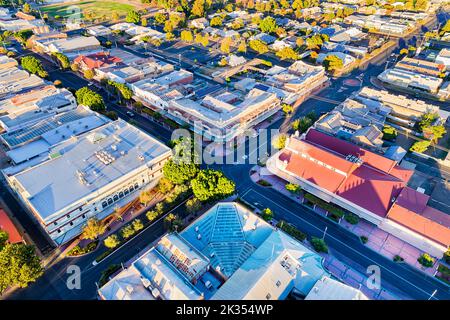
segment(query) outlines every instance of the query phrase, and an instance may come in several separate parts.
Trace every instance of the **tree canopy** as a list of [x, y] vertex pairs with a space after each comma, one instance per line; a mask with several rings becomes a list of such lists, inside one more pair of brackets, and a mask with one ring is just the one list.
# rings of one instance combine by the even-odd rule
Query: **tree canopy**
[[93, 91], [87, 87], [83, 87], [76, 91], [75, 95], [77, 100], [77, 103], [88, 107], [92, 110], [94, 111], [101, 112], [105, 111], [105, 106], [102, 96], [97, 93]]
[[267, 16], [267, 17], [260, 21], [259, 23], [259, 27], [262, 32], [267, 33], [273, 33], [277, 29], [277, 25], [275, 19], [269, 16]]
[[132, 10], [128, 12], [126, 18], [126, 22], [131, 23], [138, 24], [140, 21], [141, 19], [141, 15], [136, 11]]
[[201, 201], [218, 200], [232, 195], [235, 191], [235, 186], [234, 182], [228, 179], [221, 171], [211, 170], [201, 170], [198, 174], [191, 182], [192, 190], [196, 198]]
[[27, 287], [30, 282], [33, 282], [42, 275], [44, 270], [42, 266], [39, 258], [36, 254], [34, 246], [20, 243], [15, 244], [6, 244], [0, 251], [0, 294], [9, 287], [12, 286]]
[[48, 76], [48, 74], [44, 69], [41, 62], [36, 58], [33, 56], [26, 56], [21, 59], [21, 66], [26, 70], [33, 74], [36, 74], [41, 77], [44, 78]]

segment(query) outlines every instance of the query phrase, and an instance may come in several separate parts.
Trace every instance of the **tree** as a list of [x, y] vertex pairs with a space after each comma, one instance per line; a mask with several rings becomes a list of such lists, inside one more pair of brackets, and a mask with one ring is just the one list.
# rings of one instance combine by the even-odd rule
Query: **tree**
[[287, 104], [283, 104], [282, 107], [282, 111], [287, 115], [293, 112], [294, 108], [291, 105]]
[[148, 191], [141, 191], [139, 195], [139, 199], [140, 203], [144, 205], [145, 206], [153, 199], [152, 194]]
[[281, 134], [279, 135], [273, 139], [272, 143], [273, 147], [279, 150], [284, 148], [286, 143], [287, 137], [285, 134]]
[[412, 152], [415, 152], [422, 153], [426, 151], [430, 145], [430, 141], [424, 140], [420, 141], [418, 141], [413, 144], [409, 150]]
[[417, 260], [420, 264], [427, 268], [432, 267], [435, 262], [434, 258], [433, 258], [427, 253], [423, 253]]
[[159, 213], [157, 211], [151, 210], [146, 213], [146, 216], [149, 222], [150, 222], [156, 219], [159, 215]]
[[201, 170], [198, 174], [191, 182], [191, 186], [195, 197], [201, 201], [205, 201], [222, 199], [233, 194], [235, 191], [235, 186], [234, 182], [228, 179], [221, 171], [211, 170]]
[[193, 213], [196, 212], [201, 209], [202, 205], [200, 201], [196, 198], [195, 197], [190, 199], [186, 202], [186, 209], [189, 213]]
[[167, 19], [166, 15], [162, 13], [156, 13], [154, 17], [155, 20], [157, 24], [163, 25]]
[[313, 124], [313, 120], [311, 118], [307, 117], [302, 117], [298, 119], [297, 119], [292, 122], [292, 126], [293, 130], [297, 131], [297, 130], [301, 132], [301, 133], [306, 132], [309, 127]]
[[109, 80], [108, 79], [107, 84], [115, 89], [118, 94], [120, 94], [120, 97], [126, 100], [130, 100], [132, 98], [133, 94], [133, 92], [126, 84], [117, 82], [115, 81]]
[[121, 229], [121, 234], [124, 239], [127, 239], [134, 235], [136, 232], [132, 225], [130, 224]]
[[57, 52], [52, 54], [54, 55], [54, 56], [58, 61], [61, 67], [61, 68], [66, 69], [70, 67], [70, 62], [69, 58], [65, 55], [61, 53]]
[[199, 17], [203, 17], [205, 14], [205, 0], [195, 0], [192, 6], [191, 14], [194, 16]]
[[397, 135], [397, 130], [393, 127], [388, 125], [384, 125], [383, 130], [383, 137], [381, 137], [385, 140], [391, 140], [391, 141], [396, 139]]
[[141, 18], [140, 14], [136, 11], [132, 10], [128, 12], [126, 18], [126, 22], [131, 23], [138, 24]]
[[305, 43], [304, 39], [300, 37], [299, 36], [296, 40], [296, 43], [297, 47], [302, 47]]
[[260, 21], [259, 26], [260, 30], [265, 33], [273, 33], [277, 29], [277, 25], [275, 19], [269, 16], [267, 16], [267, 17]]
[[285, 47], [280, 50], [276, 52], [276, 56], [278, 56], [281, 60], [290, 59], [294, 60], [298, 60], [299, 58], [298, 54], [291, 48], [289, 47]]
[[93, 91], [87, 87], [83, 87], [76, 91], [75, 94], [77, 101], [78, 104], [83, 105], [88, 107], [92, 110], [94, 111], [101, 112], [105, 111], [105, 105], [102, 97], [97, 93]]
[[7, 243], [7, 242], [9, 238], [9, 234], [5, 231], [0, 229], [0, 251], [4, 248]]
[[160, 193], [165, 194], [172, 190], [173, 189], [173, 185], [171, 181], [167, 178], [166, 177], [162, 177], [159, 182], [156, 188]]
[[262, 54], [266, 53], [270, 50], [269, 49], [266, 43], [262, 42], [261, 40], [255, 39], [254, 40], [250, 40], [249, 43], [250, 48], [257, 52], [257, 53]]
[[183, 221], [179, 218], [179, 216], [172, 213], [169, 213], [164, 219], [164, 223], [165, 227], [171, 231], [174, 231], [179, 229], [183, 225]]
[[237, 49], [238, 52], [243, 52], [244, 54], [247, 50], [247, 48], [246, 41], [244, 39], [242, 39], [239, 44], [238, 48]]
[[328, 252], [328, 247], [324, 240], [320, 238], [314, 237], [312, 237], [311, 242], [311, 243], [316, 251], [319, 252], [329, 253]]
[[286, 190], [294, 194], [298, 194], [299, 193], [301, 189], [299, 185], [291, 183], [287, 183], [285, 186]]
[[143, 17], [141, 19], [141, 26], [146, 27], [147, 27], [148, 23], [147, 18]]
[[89, 80], [94, 78], [95, 74], [93, 70], [91, 69], [87, 69], [83, 72], [83, 76], [87, 79]]
[[221, 16], [217, 16], [213, 17], [210, 21], [210, 25], [211, 27], [218, 26], [222, 26], [223, 20]]
[[191, 32], [192, 31], [187, 30], [183, 30], [182, 32], [181, 30], [180, 38], [182, 41], [189, 42], [189, 43], [193, 41], [193, 36]]
[[220, 49], [222, 52], [227, 54], [230, 53], [230, 48], [233, 43], [233, 40], [229, 37], [225, 37], [222, 41], [220, 47]]
[[79, 68], [78, 64], [74, 63], [73, 62], [70, 66], [70, 67], [73, 72], [78, 72], [79, 70]]
[[39, 75], [39, 76], [44, 78], [48, 76], [48, 74], [44, 69], [41, 62], [36, 58], [33, 56], [26, 56], [21, 59], [21, 65], [23, 68], [31, 73]]
[[82, 233], [82, 238], [84, 239], [95, 240], [106, 231], [107, 226], [101, 221], [95, 218], [92, 218], [87, 221], [87, 223], [84, 227]]
[[269, 208], [265, 208], [262, 212], [262, 217], [265, 221], [269, 222], [270, 221], [274, 218], [274, 215], [271, 209]]
[[143, 229], [144, 227], [144, 225], [140, 219], [135, 219], [132, 223], [132, 225], [133, 229], [137, 232]]
[[324, 66], [327, 71], [331, 71], [341, 69], [343, 66], [343, 60], [337, 56], [335, 55], [329, 55], [324, 59], [323, 64]]
[[12, 286], [27, 287], [29, 283], [37, 280], [43, 273], [44, 269], [39, 258], [36, 254], [34, 246], [19, 243], [15, 244], [6, 244], [0, 252], [0, 295], [9, 287]]
[[190, 180], [195, 177], [198, 171], [198, 165], [194, 163], [176, 162], [172, 159], [165, 163], [163, 169], [164, 177], [166, 178], [175, 184], [182, 184]]
[[25, 3], [23, 6], [22, 12], [23, 11], [25, 13], [30, 13], [31, 11], [31, 7], [29, 3]]
[[116, 247], [120, 244], [120, 240], [118, 236], [115, 234], [109, 236], [105, 239], [104, 240], [104, 245], [108, 248], [112, 249]]

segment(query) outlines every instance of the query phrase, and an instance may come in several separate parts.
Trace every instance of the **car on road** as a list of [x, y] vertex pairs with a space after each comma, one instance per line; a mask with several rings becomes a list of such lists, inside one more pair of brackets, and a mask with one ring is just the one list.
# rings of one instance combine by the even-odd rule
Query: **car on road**
[[127, 111], [126, 114], [130, 117], [134, 117], [134, 113], [130, 111]]

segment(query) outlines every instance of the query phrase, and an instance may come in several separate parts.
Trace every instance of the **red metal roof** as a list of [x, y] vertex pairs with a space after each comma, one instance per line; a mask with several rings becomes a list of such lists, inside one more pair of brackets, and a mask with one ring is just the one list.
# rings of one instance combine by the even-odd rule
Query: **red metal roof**
[[22, 237], [13, 223], [9, 217], [3, 209], [0, 209], [0, 229], [7, 232], [9, 236], [9, 237], [8, 241], [11, 243], [15, 243], [22, 242]]
[[[286, 169], [301, 178], [309, 181], [324, 189], [337, 195], [381, 217], [385, 217], [393, 202], [405, 186], [413, 172], [396, 166], [396, 162], [378, 155], [347, 143], [314, 130], [310, 130], [307, 136], [308, 141], [295, 138], [291, 138], [286, 150], [280, 156], [280, 160], [287, 161]], [[363, 161], [360, 165], [345, 159], [346, 155], [355, 155], [360, 157]], [[341, 171], [346, 174], [337, 173], [334, 169]], [[297, 151], [298, 155], [290, 151], [291, 150]]]
[[88, 55], [81, 55], [77, 57], [74, 61], [76, 63], [80, 63], [82, 60], [90, 70], [91, 69], [99, 68], [118, 63], [123, 62], [120, 58], [113, 56], [106, 52], [101, 52], [97, 53]]
[[428, 206], [427, 205], [421, 215], [408, 208], [404, 207], [397, 202], [392, 207], [388, 214], [387, 218], [421, 235], [446, 247], [450, 246], [450, 217], [444, 213]]
[[308, 131], [305, 140], [312, 143], [319, 145], [320, 147], [328, 149], [344, 156], [351, 155], [357, 156], [363, 160], [365, 164], [373, 167], [384, 172], [388, 173], [396, 166], [396, 162], [392, 160], [367, 150], [363, 149], [356, 145], [342, 140], [338, 138], [329, 135], [318, 131], [314, 129]]

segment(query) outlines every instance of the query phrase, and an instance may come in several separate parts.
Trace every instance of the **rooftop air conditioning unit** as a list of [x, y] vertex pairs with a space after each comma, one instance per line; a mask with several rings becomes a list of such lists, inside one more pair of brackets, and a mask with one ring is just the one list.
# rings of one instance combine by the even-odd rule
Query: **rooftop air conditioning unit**
[[132, 293], [134, 289], [131, 285], [127, 285], [126, 288], [126, 290], [129, 291], [127, 292], [131, 294]]
[[198, 240], [202, 239], [201, 238], [201, 234], [198, 234], [197, 237]]
[[197, 225], [195, 228], [195, 232], [198, 232], [199, 231], [199, 227]]

